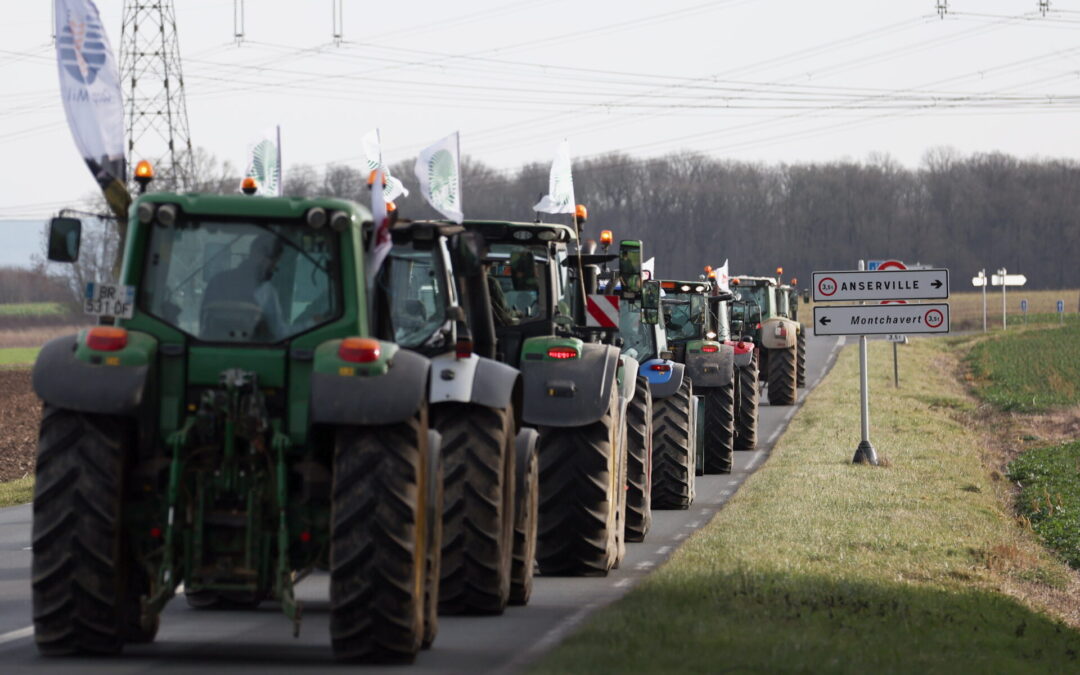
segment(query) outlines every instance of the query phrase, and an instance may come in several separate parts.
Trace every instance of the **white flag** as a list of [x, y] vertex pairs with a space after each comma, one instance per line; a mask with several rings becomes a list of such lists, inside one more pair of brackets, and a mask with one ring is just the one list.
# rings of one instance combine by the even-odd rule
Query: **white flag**
[[382, 168], [386, 181], [384, 188], [384, 197], [387, 202], [393, 201], [400, 196], [408, 196], [409, 192], [400, 180], [392, 176], [383, 162], [381, 151], [381, 134], [378, 127], [363, 136], [362, 141], [362, 146], [369, 175], [371, 171]]
[[641, 267], [643, 280], [652, 280], [655, 275], [655, 257], [650, 257], [649, 259], [643, 262]]
[[66, 116], [77, 147], [103, 191], [116, 180], [122, 185], [126, 179], [124, 113], [116, 61], [97, 9], [92, 0], [54, 0], [56, 47], [61, 93]]
[[373, 284], [376, 276], [392, 247], [392, 242], [390, 232], [390, 222], [387, 216], [386, 200], [378, 186], [382, 184], [384, 174], [382, 169], [376, 167], [374, 180], [369, 187], [371, 194], [371, 208], [374, 231], [366, 262], [368, 284]]
[[415, 171], [422, 193], [430, 205], [451, 221], [461, 223], [464, 218], [462, 208], [460, 172], [459, 133], [455, 132], [421, 151], [416, 160]]
[[730, 291], [729, 280], [729, 274], [728, 261], [726, 258], [724, 263], [721, 267], [714, 269], [715, 278], [720, 290], [726, 292]]
[[558, 146], [555, 157], [552, 163], [549, 176], [549, 192], [534, 207], [534, 211], [549, 213], [574, 213], [576, 208], [570, 154], [568, 141], [564, 139]]
[[250, 146], [248, 163], [244, 176], [254, 178], [256, 182], [256, 194], [262, 196], [281, 196], [283, 185], [281, 163], [280, 126], [273, 129], [268, 129]]

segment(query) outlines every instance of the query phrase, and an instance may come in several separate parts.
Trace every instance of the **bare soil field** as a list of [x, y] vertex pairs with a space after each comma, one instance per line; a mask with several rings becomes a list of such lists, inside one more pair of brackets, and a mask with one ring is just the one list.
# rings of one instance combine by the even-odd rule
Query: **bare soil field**
[[33, 473], [41, 404], [31, 389], [30, 369], [7, 369], [0, 371], [0, 482], [16, 479]]

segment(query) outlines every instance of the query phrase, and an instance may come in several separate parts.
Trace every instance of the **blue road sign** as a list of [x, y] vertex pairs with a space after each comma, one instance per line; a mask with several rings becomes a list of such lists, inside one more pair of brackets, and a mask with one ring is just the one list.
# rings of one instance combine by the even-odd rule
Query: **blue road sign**
[[1057, 312], [1059, 313], [1063, 313], [1064, 311], [1064, 301], [1059, 299], [1056, 304]]
[[1020, 308], [1022, 312], [1026, 313], [1028, 309], [1028, 300], [1023, 298], [1020, 302]]

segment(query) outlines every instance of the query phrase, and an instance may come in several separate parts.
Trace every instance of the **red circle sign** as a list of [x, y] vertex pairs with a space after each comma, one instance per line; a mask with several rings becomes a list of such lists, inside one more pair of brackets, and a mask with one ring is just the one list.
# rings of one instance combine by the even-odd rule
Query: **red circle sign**
[[818, 290], [820, 295], [828, 297], [834, 295], [838, 289], [838, 285], [834, 279], [830, 277], [823, 277], [818, 284]]
[[880, 271], [892, 269], [903, 270], [907, 269], [904, 263], [900, 261], [894, 260], [887, 260], [889, 261], [884, 261], [878, 266], [876, 271]]
[[924, 323], [931, 328], [938, 328], [943, 324], [944, 318], [943, 313], [939, 310], [933, 309], [926, 312], [924, 316]]

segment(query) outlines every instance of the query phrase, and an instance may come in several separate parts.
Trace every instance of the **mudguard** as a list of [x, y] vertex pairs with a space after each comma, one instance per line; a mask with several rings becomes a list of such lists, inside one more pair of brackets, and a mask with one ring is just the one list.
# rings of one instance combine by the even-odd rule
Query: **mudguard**
[[577, 359], [555, 360], [541, 360], [523, 359], [521, 372], [524, 386], [524, 423], [536, 426], [567, 427], [582, 426], [599, 420], [604, 414], [610, 399], [611, 389], [616, 383], [619, 356], [619, 350], [611, 345], [584, 343], [580, 349], [580, 355]]
[[731, 383], [734, 376], [734, 348], [726, 344], [720, 344], [717, 352], [702, 352], [700, 347], [694, 348], [692, 344], [688, 344], [685, 357], [686, 371], [696, 389], [700, 387], [720, 387]]
[[515, 440], [515, 457], [516, 489], [515, 493], [518, 504], [518, 508], [522, 508], [522, 501], [527, 495], [526, 482], [530, 457], [537, 452], [539, 441], [539, 434], [537, 430], [529, 427], [524, 427], [518, 433]]
[[123, 349], [107, 352], [96, 352], [85, 347], [83, 337], [85, 331], [76, 335], [63, 336], [49, 341], [42, 348], [32, 370], [32, 385], [37, 396], [49, 405], [79, 412], [121, 416], [136, 416], [143, 400], [157, 348], [157, 341], [148, 335], [132, 331], [128, 333], [128, 343]]
[[750, 365], [753, 359], [754, 347], [754, 342], [732, 341], [726, 341], [724, 344], [731, 346], [734, 350], [734, 366], [740, 368], [744, 368]]
[[520, 425], [522, 403], [521, 378], [518, 370], [500, 362], [473, 354], [467, 358], [459, 359], [454, 354], [444, 354], [431, 359], [429, 399], [431, 403], [452, 402], [472, 403], [498, 409], [505, 409], [513, 403], [517, 425]]
[[780, 317], [773, 317], [762, 322], [761, 334], [762, 346], [768, 349], [786, 349], [796, 346], [799, 324], [791, 320]]
[[332, 341], [328, 350], [321, 345], [316, 352], [316, 366], [312, 374], [309, 404], [311, 413], [310, 417], [312, 424], [351, 425], [382, 425], [399, 423], [411, 418], [427, 398], [430, 363], [426, 357], [390, 344], [385, 348], [387, 367], [371, 370], [372, 374], [356, 374], [351, 366], [345, 365], [335, 371], [331, 369], [337, 341]]
[[620, 381], [620, 395], [623, 403], [628, 404], [633, 398], [636, 391], [636, 378], [639, 372], [640, 365], [636, 358], [624, 355], [620, 356], [620, 367], [622, 370]]
[[[651, 395], [654, 400], [668, 397], [674, 395], [682, 385], [685, 374], [685, 368], [683, 364], [668, 360], [653, 359], [643, 363], [639, 371], [643, 375], [649, 380]], [[670, 370], [666, 372], [660, 372], [650, 369], [653, 364], [662, 364], [670, 366]]]

